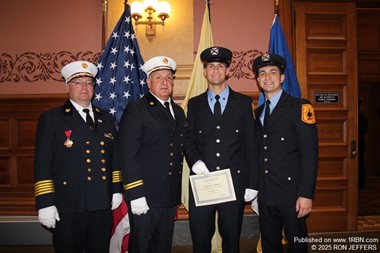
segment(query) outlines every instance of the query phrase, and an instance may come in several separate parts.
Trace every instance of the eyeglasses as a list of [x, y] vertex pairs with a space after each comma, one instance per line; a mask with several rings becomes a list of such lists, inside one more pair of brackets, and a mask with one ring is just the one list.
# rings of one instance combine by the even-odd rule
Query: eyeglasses
[[84, 85], [88, 87], [92, 87], [94, 83], [95, 82], [91, 81], [82, 82], [75, 80], [77, 81], [72, 81], [68, 82], [71, 83], [76, 87], [82, 87], [80, 86]]

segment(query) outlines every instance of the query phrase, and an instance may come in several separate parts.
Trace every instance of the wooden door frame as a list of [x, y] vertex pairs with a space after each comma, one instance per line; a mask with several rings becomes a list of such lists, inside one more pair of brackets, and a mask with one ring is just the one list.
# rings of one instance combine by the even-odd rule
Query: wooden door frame
[[[274, 0], [274, 3], [278, 2], [278, 13], [279, 17], [289, 48], [290, 52], [294, 59], [296, 58], [293, 53], [294, 51], [294, 44], [295, 39], [294, 34], [294, 25], [295, 7], [295, 2], [339, 2], [344, 3], [353, 2], [357, 4], [357, 8], [380, 8], [380, 0], [337, 0], [333, 1], [329, 0]], [[296, 66], [296, 61], [295, 63], [293, 59], [293, 62]]]

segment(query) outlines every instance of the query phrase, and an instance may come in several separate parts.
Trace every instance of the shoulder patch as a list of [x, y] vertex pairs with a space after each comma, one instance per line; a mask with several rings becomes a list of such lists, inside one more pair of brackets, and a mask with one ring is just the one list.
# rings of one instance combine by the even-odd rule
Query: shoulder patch
[[306, 123], [308, 124], [312, 124], [316, 123], [315, 112], [314, 114], [314, 109], [311, 104], [303, 104], [302, 107], [302, 111], [301, 120]]

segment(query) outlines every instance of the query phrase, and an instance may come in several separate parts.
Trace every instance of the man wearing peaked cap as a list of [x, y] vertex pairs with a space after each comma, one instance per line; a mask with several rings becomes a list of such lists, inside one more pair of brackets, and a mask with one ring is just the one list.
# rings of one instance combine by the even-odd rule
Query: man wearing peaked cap
[[173, 101], [172, 96], [176, 66], [175, 61], [165, 56], [158, 56], [150, 59], [143, 64], [143, 69], [148, 76], [146, 80], [149, 90], [145, 96], [127, 105], [121, 118], [119, 127], [121, 167], [123, 172], [125, 196], [129, 210], [129, 214], [131, 230], [128, 249], [130, 253], [148, 253], [152, 252], [159, 253], [166, 253], [171, 252], [176, 209], [181, 200], [182, 169], [185, 139], [187, 127], [185, 114], [182, 108]]
[[64, 78], [66, 83], [68, 83], [72, 80], [78, 77], [83, 77], [87, 76], [92, 78], [95, 79], [95, 77], [98, 71], [96, 66], [93, 64], [89, 62], [85, 61], [76, 61], [66, 65], [62, 68], [61, 73]]
[[36, 133], [34, 166], [35, 188], [35, 198], [39, 221], [43, 226], [52, 229], [53, 245], [56, 252], [69, 253], [87, 251], [85, 252], [102, 253], [109, 252], [109, 246], [112, 228], [112, 210], [117, 208], [122, 202], [122, 175], [119, 167], [118, 146], [116, 145], [117, 133], [113, 117], [108, 113], [92, 105], [91, 100], [94, 93], [94, 80], [97, 70], [94, 64], [84, 61], [77, 61], [68, 64], [62, 68], [62, 75], [65, 80], [69, 98], [64, 105], [43, 112], [39, 119]]
[[285, 78], [284, 71], [286, 62], [280, 55], [272, 54], [265, 54], [255, 59], [253, 65], [257, 81], [265, 96], [266, 102], [258, 107], [255, 111], [258, 134], [257, 135], [258, 150], [259, 181], [258, 208], [260, 212], [259, 219], [262, 247], [262, 252], [283, 253], [281, 241], [283, 230], [288, 242], [287, 248], [289, 252], [305, 253], [309, 250], [307, 243], [301, 242], [295, 238], [307, 238], [308, 236], [306, 220], [312, 209], [312, 200], [315, 194], [318, 165], [318, 137], [315, 114], [310, 101], [288, 95], [282, 88], [282, 84]]
[[256, 157], [255, 127], [252, 106], [252, 98], [234, 91], [227, 83], [227, 79], [230, 72], [230, 65], [232, 58], [232, 52], [227, 48], [215, 46], [206, 49], [202, 52], [200, 57], [204, 67], [203, 72], [209, 86], [207, 91], [189, 100], [187, 113], [188, 129], [186, 140], [186, 160], [191, 170], [190, 175], [209, 175], [213, 172], [219, 172], [231, 173], [236, 199], [221, 203], [206, 205], [197, 205], [196, 195], [189, 189], [189, 216], [190, 230], [193, 243], [193, 251], [199, 253], [211, 253], [211, 241], [215, 231], [215, 220], [216, 210], [218, 214], [218, 227], [222, 240], [222, 252], [240, 252], [239, 247], [245, 203], [251, 201], [256, 198], [258, 186], [257, 177], [258, 171]]
[[225, 63], [229, 68], [231, 61], [232, 57], [232, 53], [229, 49], [222, 47], [221, 47], [216, 46], [205, 49], [201, 54], [200, 56], [202, 63], [203, 61], [204, 67], [207, 63], [214, 62], [218, 62]]
[[158, 57], [154, 57], [145, 62], [145, 63], [142, 67], [143, 70], [146, 74], [149, 77], [152, 72], [159, 70], [165, 70], [163, 69], [171, 70], [174, 74], [176, 70], [176, 62], [172, 59], [168, 57], [162, 56], [156, 56]]

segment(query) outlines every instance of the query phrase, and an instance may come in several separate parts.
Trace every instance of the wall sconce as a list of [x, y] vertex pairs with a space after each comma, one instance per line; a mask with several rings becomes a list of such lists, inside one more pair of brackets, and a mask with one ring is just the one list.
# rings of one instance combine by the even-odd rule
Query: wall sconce
[[[169, 3], [165, 1], [158, 2], [158, 0], [143, 0], [143, 3], [138, 1], [131, 3], [131, 16], [135, 21], [135, 25], [144, 24], [146, 25], [146, 36], [151, 40], [156, 34], [156, 25], [161, 24], [164, 29], [165, 25], [165, 21], [169, 16], [171, 9], [171, 7]], [[139, 21], [143, 16], [144, 10], [148, 15], [145, 21]], [[157, 17], [162, 21], [156, 21], [153, 15], [157, 11]]]

